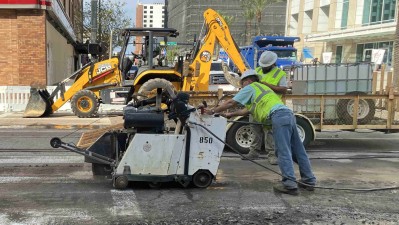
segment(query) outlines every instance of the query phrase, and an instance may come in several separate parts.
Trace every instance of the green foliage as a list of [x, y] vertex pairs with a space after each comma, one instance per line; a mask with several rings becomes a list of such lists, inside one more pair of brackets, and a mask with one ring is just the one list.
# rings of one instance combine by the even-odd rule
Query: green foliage
[[[132, 27], [132, 22], [124, 10], [125, 2], [119, 1], [102, 0], [99, 2], [98, 19], [98, 24], [97, 43], [101, 43], [105, 51], [103, 55], [107, 56], [109, 51], [119, 46], [123, 46], [123, 39], [119, 38], [119, 37], [123, 28]], [[90, 39], [91, 29], [91, 2], [86, 1], [84, 9], [83, 17], [84, 35], [85, 38]], [[112, 30], [112, 45], [114, 46], [109, 46], [111, 32]]]
[[181, 50], [182, 51], [180, 47], [178, 46], [168, 46], [167, 48], [167, 52], [166, 57], [168, 61], [170, 64], [174, 64], [177, 59], [177, 58], [180, 54]]
[[[256, 35], [260, 35], [260, 27], [262, 16], [263, 11], [267, 8], [266, 7], [274, 3], [282, 2], [282, 0], [241, 0], [241, 5], [243, 6], [244, 12], [244, 16], [247, 20], [252, 21], [256, 16], [256, 24], [257, 30]], [[251, 33], [251, 29], [247, 32]]]
[[227, 15], [223, 12], [222, 11], [218, 11], [218, 13], [224, 20], [227, 24], [229, 26], [234, 22], [235, 18], [235, 17], [231, 15]]

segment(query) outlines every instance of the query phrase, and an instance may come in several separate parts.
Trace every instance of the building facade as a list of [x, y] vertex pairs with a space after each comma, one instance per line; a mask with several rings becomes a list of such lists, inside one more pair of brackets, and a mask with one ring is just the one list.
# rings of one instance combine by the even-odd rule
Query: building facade
[[[199, 0], [195, 1], [177, 0], [168, 0], [168, 4], [167, 8], [168, 12], [168, 27], [177, 29], [180, 33], [180, 35], [177, 40], [180, 43], [193, 43], [194, 37], [198, 38], [202, 29], [204, 19], [203, 14], [207, 8], [211, 8], [219, 12], [222, 16], [230, 18], [229, 27], [233, 37], [239, 46], [245, 45], [247, 30], [246, 21], [242, 4], [246, 1], [234, 0], [227, 1], [223, 0]], [[286, 16], [286, 1], [285, 1], [267, 6], [262, 15], [262, 18], [260, 30], [262, 35], [284, 35], [285, 30]], [[251, 21], [253, 31], [251, 36], [255, 35], [255, 18]]]
[[371, 61], [371, 54], [373, 49], [385, 49], [383, 61], [388, 67], [392, 66], [392, 60], [396, 26], [397, 20], [397, 0], [289, 0], [287, 3], [287, 22], [286, 31], [287, 35], [297, 36], [301, 36], [301, 42], [297, 44], [298, 50], [308, 49], [312, 51], [313, 57], [321, 59], [324, 52], [332, 52], [332, 63], [348, 63], [366, 61]]
[[51, 85], [64, 79], [70, 75], [75, 70], [78, 63], [78, 58], [74, 50], [74, 44], [82, 39], [81, 29], [74, 29], [78, 26], [81, 26], [81, 19], [78, 19], [82, 11], [82, 0], [47, 0], [43, 1], [35, 0], [12, 1], [6, 0], [0, 0], [0, 38], [0, 85], [5, 86], [27, 86], [33, 84]]
[[[138, 2], [136, 8], [136, 19], [135, 23], [136, 27], [141, 28], [163, 28], [165, 24], [165, 4], [161, 3], [158, 3], [146, 4]], [[140, 44], [136, 44], [134, 52], [136, 53], [134, 54], [140, 54], [142, 49]], [[144, 38], [140, 37], [136, 37], [136, 43], [142, 43]]]

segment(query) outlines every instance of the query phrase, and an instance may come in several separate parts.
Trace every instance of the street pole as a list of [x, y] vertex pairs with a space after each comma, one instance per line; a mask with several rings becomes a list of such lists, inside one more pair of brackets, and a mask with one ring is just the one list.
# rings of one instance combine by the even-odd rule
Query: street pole
[[109, 60], [112, 56], [112, 41], [113, 31], [111, 28], [110, 33], [109, 48]]
[[97, 41], [97, 14], [98, 0], [91, 0], [91, 38], [90, 42], [92, 43], [96, 43]]
[[[165, 0], [165, 8], [164, 15], [165, 13], [164, 17], [165, 15], [164, 22], [164, 28], [168, 28], [168, 0]], [[165, 57], [165, 65], [168, 66], [167, 51], [167, 46], [168, 38], [166, 37], [164, 37], [165, 49], [166, 49], [165, 53], [166, 53], [164, 57]]]

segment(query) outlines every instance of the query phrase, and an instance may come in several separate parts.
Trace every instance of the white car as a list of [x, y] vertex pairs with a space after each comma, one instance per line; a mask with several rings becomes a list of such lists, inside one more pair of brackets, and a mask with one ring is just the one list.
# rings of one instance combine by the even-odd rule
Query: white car
[[[209, 87], [209, 91], [216, 91], [219, 89], [223, 89], [223, 91], [238, 91], [239, 89], [230, 84], [226, 79], [223, 72], [222, 63], [221, 61], [213, 61], [211, 65], [210, 74]], [[238, 74], [231, 71], [229, 71], [230, 75], [231, 75], [236, 78], [240, 77], [239, 76]]]

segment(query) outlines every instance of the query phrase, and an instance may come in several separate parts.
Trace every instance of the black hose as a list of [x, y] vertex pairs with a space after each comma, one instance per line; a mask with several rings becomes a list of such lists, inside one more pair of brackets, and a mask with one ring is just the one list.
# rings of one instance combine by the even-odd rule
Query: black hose
[[236, 153], [238, 154], [245, 159], [246, 159], [257, 165], [274, 173], [277, 174], [282, 177], [295, 182], [302, 185], [303, 186], [311, 187], [320, 189], [339, 190], [361, 191], [373, 191], [388, 190], [399, 189], [399, 186], [388, 187], [380, 188], [340, 188], [332, 187], [314, 186], [304, 183], [295, 180], [285, 176], [279, 172], [276, 171], [253, 160], [246, 157], [238, 151], [229, 145], [229, 144], [222, 140], [211, 131], [209, 129], [202, 125], [195, 122], [189, 121], [189, 123], [202, 127], [204, 129], [218, 140], [223, 143]]

